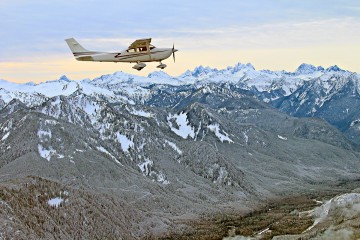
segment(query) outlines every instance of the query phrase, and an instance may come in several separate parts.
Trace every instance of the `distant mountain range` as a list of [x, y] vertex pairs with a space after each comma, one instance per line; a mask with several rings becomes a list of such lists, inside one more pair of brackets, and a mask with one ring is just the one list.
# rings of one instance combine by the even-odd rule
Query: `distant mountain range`
[[[62, 229], [52, 233], [52, 238], [75, 238], [74, 232], [84, 236], [91, 230], [98, 238], [121, 237], [129, 239], [174, 231], [185, 231], [184, 225], [178, 223], [179, 219], [189, 219], [230, 208], [243, 211], [254, 208], [255, 204], [279, 195], [307, 192], [323, 188], [339, 181], [358, 179], [360, 175], [359, 128], [360, 124], [359, 99], [359, 74], [343, 70], [336, 66], [325, 68], [303, 64], [294, 72], [257, 70], [250, 64], [239, 64], [221, 70], [200, 66], [177, 77], [172, 77], [163, 72], [154, 72], [145, 77], [135, 76], [122, 72], [106, 75], [90, 80], [73, 81], [64, 76], [57, 80], [36, 84], [17, 84], [0, 79], [0, 204], [0, 225], [7, 236], [13, 236], [15, 227], [21, 231], [17, 237], [49, 238], [45, 229]], [[22, 214], [33, 216], [36, 205], [36, 219], [26, 223]], [[44, 227], [38, 229], [30, 224], [38, 220]], [[54, 212], [54, 201], [60, 204], [61, 211]], [[31, 199], [31, 206], [20, 199]], [[73, 231], [72, 226], [80, 223], [80, 227]], [[61, 221], [71, 215], [71, 221]], [[23, 205], [14, 205], [17, 201]]]
[[[68, 96], [76, 92], [80, 92], [90, 96], [99, 97], [112, 103], [149, 104], [154, 93], [149, 89], [157, 84], [159, 89], [170, 88], [179, 88], [191, 86], [198, 88], [211, 84], [218, 85], [235, 86], [253, 93], [261, 100], [293, 116], [302, 117], [320, 117], [338, 128], [351, 140], [356, 143], [360, 143], [359, 125], [360, 119], [359, 104], [360, 74], [344, 70], [335, 65], [325, 69], [320, 66], [316, 67], [309, 64], [302, 64], [293, 72], [262, 70], [258, 71], [250, 64], [243, 64], [239, 63], [234, 66], [219, 70], [215, 68], [198, 66], [193, 71], [189, 70], [177, 77], [173, 77], [161, 71], [151, 73], [146, 77], [137, 76], [121, 72], [102, 76], [92, 80], [86, 79], [79, 81], [71, 81], [64, 75], [57, 80], [36, 84], [32, 83], [18, 84], [0, 80], [0, 108], [16, 98], [29, 107], [38, 105], [55, 96]], [[158, 106], [171, 106], [171, 104], [164, 102], [158, 102]]]

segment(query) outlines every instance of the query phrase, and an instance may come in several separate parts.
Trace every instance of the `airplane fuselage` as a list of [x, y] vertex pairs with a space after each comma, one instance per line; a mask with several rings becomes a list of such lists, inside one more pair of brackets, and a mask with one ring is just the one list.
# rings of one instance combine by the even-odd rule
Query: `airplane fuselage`
[[[161, 61], [170, 57], [173, 52], [173, 48], [155, 48], [149, 51], [137, 52], [132, 52], [124, 51], [116, 53], [93, 52], [74, 54], [77, 60], [82, 61], [88, 61], [109, 62], [131, 62], [129, 63], [138, 62], [148, 62]], [[81, 56], [83, 54], [86, 56]]]
[[157, 48], [150, 44], [152, 38], [139, 39], [135, 40], [128, 48], [128, 49], [121, 52], [117, 52], [113, 53], [105, 52], [90, 51], [81, 46], [74, 38], [65, 39], [65, 40], [77, 61], [85, 61], [108, 62], [122, 62], [137, 63], [132, 67], [139, 71], [147, 65], [143, 62], [160, 62], [157, 68], [164, 69], [167, 65], [160, 61], [169, 58], [172, 54], [175, 62], [175, 56], [174, 52], [179, 51], [173, 47], [174, 48]]

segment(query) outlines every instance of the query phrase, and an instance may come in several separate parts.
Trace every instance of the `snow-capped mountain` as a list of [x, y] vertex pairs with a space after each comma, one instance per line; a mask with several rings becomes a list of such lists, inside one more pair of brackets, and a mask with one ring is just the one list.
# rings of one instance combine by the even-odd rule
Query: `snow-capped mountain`
[[302, 64], [296, 69], [295, 74], [299, 75], [306, 74], [312, 74], [318, 71], [319, 72], [325, 71], [324, 70], [324, 68], [320, 66], [316, 67], [313, 65], [304, 63]]
[[[343, 70], [336, 65], [324, 69], [320, 66], [316, 67], [310, 64], [301, 64], [293, 73], [284, 71], [256, 70], [253, 65], [239, 63], [234, 66], [221, 69], [200, 66], [191, 71], [189, 70], [177, 77], [173, 77], [161, 71], [154, 72], [145, 77], [119, 72], [102, 76], [92, 80], [86, 79], [79, 81], [71, 81], [64, 75], [57, 80], [36, 84], [32, 83], [24, 84], [11, 83], [4, 80], [0, 80], [0, 107], [8, 103], [13, 99], [18, 99], [29, 107], [38, 105], [55, 96], [68, 96], [77, 91], [113, 103], [146, 104], [154, 104], [158, 106], [173, 106], [167, 99], [169, 95], [175, 105], [182, 96], [182, 92], [178, 89], [196, 89], [204, 87], [209, 84], [217, 84], [227, 88], [234, 86], [252, 92], [262, 100], [289, 114], [300, 117], [307, 116], [320, 117], [347, 133], [348, 137], [356, 142], [360, 141], [356, 136], [355, 123], [360, 117], [357, 111], [359, 92], [359, 74]], [[338, 114], [336, 118], [334, 114], [326, 113], [332, 104], [336, 104], [339, 111], [346, 114]], [[339, 98], [343, 99], [344, 97], [351, 98], [340, 102]], [[179, 96], [170, 96], [174, 92]]]
[[[157, 233], [157, 229], [183, 231], [183, 227], [176, 223], [183, 216], [199, 217], [203, 214], [239, 205], [244, 209], [252, 208], [253, 204], [280, 194], [319, 188], [339, 180], [360, 178], [360, 168], [358, 147], [347, 139], [340, 131], [319, 118], [299, 118], [294, 116], [319, 116], [330, 117], [331, 109], [336, 108], [333, 125], [342, 120], [342, 116], [347, 116], [352, 131], [356, 131], [360, 117], [354, 105], [347, 105], [349, 114], [340, 114], [341, 107], [358, 98], [359, 75], [333, 67], [329, 69], [303, 65], [294, 72], [257, 70], [250, 64], [238, 64], [221, 70], [200, 66], [177, 77], [172, 77], [163, 72], [155, 72], [146, 77], [135, 76], [122, 72], [106, 75], [90, 80], [73, 81], [64, 76], [59, 79], [38, 84], [18, 84], [0, 81], [0, 180], [14, 186], [13, 178], [27, 182], [20, 187], [41, 183], [37, 190], [43, 195], [43, 188], [54, 189], [55, 181], [62, 187], [56, 187], [62, 194], [58, 198], [70, 200], [72, 211], [79, 211], [77, 215], [101, 237], [107, 238], [98, 226], [108, 223], [107, 231], [121, 231], [128, 240]], [[97, 206], [106, 206], [114, 211], [110, 214], [87, 204], [95, 202], [76, 199], [69, 195], [64, 196], [64, 191], [76, 194], [84, 189], [91, 196], [96, 196]], [[111, 216], [131, 212], [132, 219], [122, 218], [122, 224], [118, 221], [98, 223], [91, 213]], [[38, 207], [42, 217], [52, 215], [48, 203], [44, 201]], [[16, 213], [1, 209], [7, 204], [0, 204], [0, 219], [9, 213], [15, 220], [20, 218]], [[75, 215], [66, 209], [67, 204], [64, 200], [64, 217]], [[75, 210], [73, 206], [82, 206], [90, 211]], [[42, 180], [27, 179], [28, 175], [41, 177]], [[9, 224], [14, 228], [20, 223], [9, 220]], [[74, 236], [64, 228], [59, 237], [65, 232], [70, 236]], [[338, 128], [350, 134], [349, 129]], [[114, 203], [113, 199], [119, 200], [120, 204]], [[50, 195], [55, 198], [55, 189]]]
[[345, 133], [348, 138], [357, 143], [360, 143], [359, 139], [360, 129], [355, 120], [360, 119], [359, 105], [360, 103], [360, 79], [358, 74], [344, 71], [326, 71], [323, 75], [319, 77], [306, 82], [295, 91], [288, 96], [284, 96], [272, 101], [272, 105], [289, 114], [300, 117], [320, 117], [336, 127], [340, 130]]
[[189, 70], [177, 77], [170, 76], [163, 71], [159, 71], [151, 73], [146, 77], [132, 75], [122, 72], [117, 72], [99, 77], [92, 80], [86, 79], [79, 81], [71, 81], [64, 75], [57, 80], [36, 84], [32, 83], [24, 84], [19, 84], [8, 82], [1, 80], [0, 84], [2, 92], [0, 96], [5, 102], [9, 102], [13, 98], [22, 98], [26, 102], [25, 97], [16, 95], [16, 93], [31, 94], [40, 94], [49, 97], [64, 95], [66, 96], [78, 90], [80, 90], [89, 95], [94, 94], [99, 94], [111, 96], [114, 92], [116, 96], [121, 90], [128, 95], [141, 88], [153, 85], [163, 85], [180, 86], [187, 85], [202, 86], [209, 83], [225, 83], [238, 85], [245, 89], [255, 89], [260, 92], [269, 92], [281, 89], [285, 91], [282, 95], [287, 96], [293, 92], [307, 81], [313, 80], [320, 77], [323, 81], [330, 79], [336, 72], [344, 76], [348, 76], [352, 73], [342, 70], [335, 65], [326, 69], [308, 64], [301, 64], [294, 73], [283, 71], [257, 70], [250, 64], [244, 64], [238, 63], [233, 67], [229, 67], [220, 70], [213, 68], [200, 66], [191, 71]]

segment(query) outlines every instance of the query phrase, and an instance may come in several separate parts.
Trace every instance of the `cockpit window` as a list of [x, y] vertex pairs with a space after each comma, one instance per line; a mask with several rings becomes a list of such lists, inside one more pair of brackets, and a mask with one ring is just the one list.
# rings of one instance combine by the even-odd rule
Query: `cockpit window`
[[[141, 47], [135, 48], [127, 49], [127, 52], [131, 53], [138, 52], [144, 52], [148, 51], [148, 50], [147, 46], [143, 46], [145, 47]], [[155, 46], [151, 45], [149, 45], [149, 49], [151, 50], [155, 48]]]

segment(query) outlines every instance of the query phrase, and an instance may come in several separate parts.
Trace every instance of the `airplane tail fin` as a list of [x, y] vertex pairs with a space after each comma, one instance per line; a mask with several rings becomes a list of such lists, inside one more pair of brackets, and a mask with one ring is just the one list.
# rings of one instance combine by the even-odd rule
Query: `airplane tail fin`
[[81, 46], [74, 38], [68, 38], [70, 39], [65, 39], [65, 40], [67, 43], [69, 47], [75, 56], [76, 53], [89, 53], [90, 51]]

